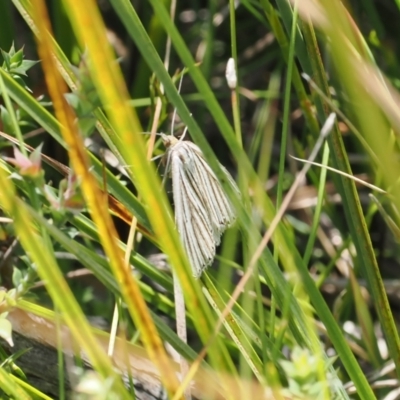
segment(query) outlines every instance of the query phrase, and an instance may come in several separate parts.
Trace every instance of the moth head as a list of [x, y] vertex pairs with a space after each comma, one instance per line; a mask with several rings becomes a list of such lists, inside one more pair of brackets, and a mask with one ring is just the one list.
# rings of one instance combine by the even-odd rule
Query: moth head
[[175, 137], [172, 135], [168, 135], [161, 133], [161, 138], [163, 142], [163, 143], [167, 148], [175, 145], [179, 140]]

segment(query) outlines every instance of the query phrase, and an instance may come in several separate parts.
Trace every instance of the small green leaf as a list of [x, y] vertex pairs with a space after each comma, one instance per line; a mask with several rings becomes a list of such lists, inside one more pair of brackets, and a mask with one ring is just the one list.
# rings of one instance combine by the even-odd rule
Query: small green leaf
[[78, 122], [79, 128], [83, 136], [86, 137], [90, 136], [93, 132], [96, 126], [96, 121], [98, 121], [94, 118], [90, 118], [88, 117], [86, 118], [80, 119]]
[[11, 133], [13, 132], [11, 119], [7, 109], [3, 106], [0, 106], [0, 117], [3, 124], [3, 130], [7, 133]]
[[1, 51], [4, 62], [3, 63], [3, 68], [7, 70], [10, 70], [11, 67], [10, 62], [10, 55], [2, 50]]
[[17, 67], [13, 67], [13, 71], [14, 73], [22, 75], [27, 76], [26, 72], [31, 68], [38, 63], [39, 63], [39, 61], [33, 60], [23, 60], [21, 64]]
[[12, 55], [10, 59], [12, 69], [20, 66], [23, 60], [24, 55], [23, 54], [23, 49], [19, 49], [14, 55]]
[[15, 287], [18, 287], [20, 284], [23, 278], [23, 276], [21, 272], [18, 268], [14, 268], [13, 274], [12, 276], [12, 280]]
[[12, 333], [12, 326], [10, 321], [4, 318], [0, 319], [0, 337], [6, 341], [10, 346], [13, 346]]

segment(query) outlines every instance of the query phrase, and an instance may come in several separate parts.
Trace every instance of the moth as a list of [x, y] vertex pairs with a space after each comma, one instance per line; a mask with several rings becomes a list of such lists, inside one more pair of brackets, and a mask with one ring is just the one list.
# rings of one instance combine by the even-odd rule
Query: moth
[[[165, 174], [171, 174], [176, 226], [184, 248], [190, 261], [194, 277], [198, 278], [207, 267], [213, 262], [216, 252], [216, 248], [220, 243], [222, 233], [235, 222], [236, 214], [234, 207], [225, 193], [217, 177], [206, 161], [200, 148], [192, 142], [183, 140], [186, 130], [180, 139], [171, 135], [161, 134], [161, 138], [166, 148], [166, 167]], [[221, 167], [225, 173], [228, 180], [239, 196], [239, 190], [235, 182], [227, 170], [221, 164]]]

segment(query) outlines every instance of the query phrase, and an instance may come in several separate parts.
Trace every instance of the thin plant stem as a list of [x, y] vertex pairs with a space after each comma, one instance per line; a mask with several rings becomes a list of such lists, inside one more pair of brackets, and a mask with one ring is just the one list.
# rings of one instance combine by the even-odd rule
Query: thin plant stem
[[[119, 307], [121, 304], [120, 299], [118, 299], [115, 305], [110, 334], [110, 337], [108, 351], [108, 356], [112, 356], [114, 349], [116, 336], [118, 327], [119, 315]], [[129, 259], [134, 246], [134, 240], [136, 231], [137, 223], [137, 218], [133, 216], [131, 226], [128, 237], [127, 244], [124, 256], [124, 261], [126, 265], [129, 265]]]

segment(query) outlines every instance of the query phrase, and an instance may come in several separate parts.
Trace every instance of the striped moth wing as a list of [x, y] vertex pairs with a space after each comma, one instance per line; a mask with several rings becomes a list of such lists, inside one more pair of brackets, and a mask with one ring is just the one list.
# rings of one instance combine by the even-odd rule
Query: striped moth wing
[[[223, 232], [234, 223], [236, 217], [234, 208], [224, 191], [218, 179], [204, 158], [200, 148], [191, 142], [179, 140], [171, 135], [160, 134], [167, 149], [166, 155], [167, 159], [166, 174], [170, 173], [172, 178], [172, 186], [175, 214], [175, 222], [182, 242], [192, 267], [193, 274], [196, 278], [200, 277], [203, 271], [212, 263]], [[233, 179], [225, 168], [221, 166], [236, 191], [240, 193]]]

